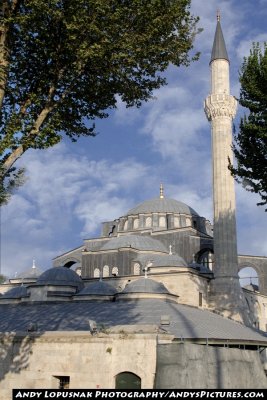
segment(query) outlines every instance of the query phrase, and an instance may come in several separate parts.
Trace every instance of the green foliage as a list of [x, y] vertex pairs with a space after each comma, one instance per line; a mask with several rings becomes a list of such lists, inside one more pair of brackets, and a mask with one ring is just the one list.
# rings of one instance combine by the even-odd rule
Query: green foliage
[[25, 169], [23, 168], [16, 169], [15, 167], [11, 167], [6, 174], [3, 173], [0, 167], [0, 178], [2, 174], [3, 179], [0, 179], [0, 206], [8, 203], [9, 200], [11, 196], [18, 187], [23, 185], [25, 181], [25, 174], [24, 176]]
[[263, 50], [258, 43], [253, 45], [249, 57], [245, 58], [240, 73], [241, 92], [240, 95], [240, 104], [248, 109], [249, 113], [242, 118], [240, 122], [239, 131], [235, 138], [236, 143], [234, 147], [234, 152], [237, 162], [237, 168], [230, 168], [239, 183], [240, 181], [247, 190], [260, 194], [262, 200], [258, 205], [267, 205], [267, 45], [265, 42]]
[[6, 280], [7, 279], [4, 275], [0, 274], [0, 284], [3, 284]]
[[1, 115], [0, 148], [2, 171], [2, 180], [18, 158], [29, 148], [40, 149], [52, 146], [59, 142], [64, 134], [74, 141], [81, 136], [95, 136], [94, 119], [108, 117], [109, 110], [116, 107], [118, 96], [128, 107], [135, 106], [140, 107], [143, 102], [151, 98], [153, 90], [167, 83], [161, 73], [165, 71], [169, 64], [189, 66], [190, 61], [198, 58], [197, 54], [190, 58], [189, 54], [197, 31], [196, 26], [198, 19], [190, 14], [190, 0], [37, 0], [3, 0], [0, 28], [0, 94]]

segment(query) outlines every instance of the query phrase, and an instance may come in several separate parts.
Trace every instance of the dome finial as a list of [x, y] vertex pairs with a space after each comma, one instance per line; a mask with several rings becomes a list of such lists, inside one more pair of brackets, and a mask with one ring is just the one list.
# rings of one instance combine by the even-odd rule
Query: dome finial
[[33, 259], [32, 269], [33, 267], [33, 269], [36, 268], [35, 259]]
[[162, 182], [160, 185], [160, 198], [163, 199], [164, 197], [164, 190]]
[[219, 22], [221, 17], [220, 13], [220, 9], [217, 9], [217, 21]]

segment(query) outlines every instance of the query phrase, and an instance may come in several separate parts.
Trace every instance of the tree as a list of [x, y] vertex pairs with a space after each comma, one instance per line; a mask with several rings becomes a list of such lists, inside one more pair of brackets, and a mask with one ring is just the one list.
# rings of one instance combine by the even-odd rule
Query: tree
[[7, 279], [5, 276], [0, 273], [0, 284], [3, 284]]
[[245, 58], [241, 68], [240, 75], [241, 90], [239, 103], [248, 109], [249, 113], [242, 118], [240, 122], [239, 131], [235, 138], [234, 152], [237, 162], [236, 168], [230, 167], [231, 172], [235, 176], [237, 181], [242, 183], [247, 190], [260, 194], [262, 201], [256, 205], [267, 205], [267, 45], [265, 42], [263, 50], [258, 43], [253, 45], [252, 49], [249, 56]]
[[127, 107], [134, 106], [140, 107], [141, 103], [151, 98], [153, 90], [167, 83], [162, 74], [170, 64], [188, 66], [192, 60], [196, 60], [199, 54], [189, 55], [197, 31], [196, 26], [198, 19], [190, 14], [190, 0], [34, 0], [2, 0], [0, 31], [0, 118], [1, 122], [0, 141], [0, 200], [4, 202], [13, 188], [22, 182], [23, 171], [15, 169], [14, 164], [23, 153], [29, 149], [43, 149], [54, 145], [59, 142], [64, 134], [74, 141], [81, 136], [95, 136], [94, 119], [107, 117], [110, 109], [115, 108], [119, 96]]

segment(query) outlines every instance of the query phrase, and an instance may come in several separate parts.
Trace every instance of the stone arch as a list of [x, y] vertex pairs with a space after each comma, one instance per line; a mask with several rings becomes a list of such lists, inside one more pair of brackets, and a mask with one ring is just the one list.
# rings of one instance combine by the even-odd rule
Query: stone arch
[[211, 271], [213, 270], [214, 260], [214, 253], [212, 249], [210, 248], [202, 248], [195, 256], [195, 260], [196, 262], [205, 266], [211, 270]]
[[72, 258], [68, 258], [64, 260], [63, 259], [62, 266], [63, 266], [67, 268], [71, 268], [74, 264], [82, 262], [81, 261], [81, 260], [77, 258], [71, 257]]
[[120, 373], [118, 373], [115, 377], [115, 389], [141, 389], [141, 378], [137, 375], [129, 371], [124, 371]]
[[82, 274], [81, 260], [80, 260], [77, 258], [69, 258], [65, 260], [64, 261], [63, 266], [67, 268], [71, 269], [76, 272], [80, 277]]
[[238, 265], [238, 273], [241, 287], [243, 287], [249, 284], [255, 285], [258, 286], [258, 291], [261, 291], [261, 282], [260, 275], [261, 277], [261, 272], [260, 268], [256, 268], [258, 267], [252, 263], [248, 262], [245, 262]]

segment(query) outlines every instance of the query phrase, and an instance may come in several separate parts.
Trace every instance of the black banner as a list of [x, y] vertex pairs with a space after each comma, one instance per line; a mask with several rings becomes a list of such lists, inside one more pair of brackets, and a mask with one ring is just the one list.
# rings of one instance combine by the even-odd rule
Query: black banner
[[55, 399], [165, 399], [163, 398], [171, 399], [196, 399], [194, 398], [203, 399], [209, 398], [212, 399], [218, 399], [222, 398], [229, 399], [264, 399], [267, 395], [267, 389], [257, 390], [237, 389], [233, 390], [229, 389], [221, 389], [217, 390], [213, 389], [183, 389], [172, 389], [168, 390], [164, 389], [160, 390], [121, 390], [99, 389], [91, 390], [73, 389], [61, 390], [45, 389], [13, 389], [13, 400], [22, 399], [36, 399], [40, 400]]

